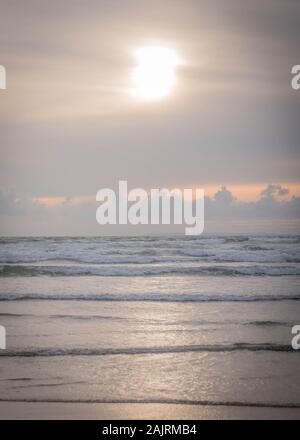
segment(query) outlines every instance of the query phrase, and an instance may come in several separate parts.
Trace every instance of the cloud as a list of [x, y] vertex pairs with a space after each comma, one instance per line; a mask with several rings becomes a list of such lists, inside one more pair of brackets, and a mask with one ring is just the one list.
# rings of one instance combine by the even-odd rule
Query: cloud
[[220, 190], [215, 194], [214, 199], [217, 203], [221, 205], [231, 203], [235, 201], [235, 199], [232, 194], [226, 187], [227, 186], [222, 186]]
[[27, 197], [22, 196], [18, 196], [14, 191], [8, 190], [6, 191], [0, 190], [0, 215], [17, 216], [27, 216], [27, 215], [35, 217], [37, 216], [39, 217], [45, 213], [45, 208], [43, 205], [36, 201]]
[[280, 185], [268, 185], [268, 187], [261, 192], [261, 197], [264, 198], [271, 198], [273, 199], [277, 197], [285, 196], [289, 194], [289, 190], [286, 188], [282, 188], [282, 186]]
[[224, 186], [211, 198], [206, 198], [205, 209], [205, 215], [206, 219], [230, 219], [235, 220], [244, 219], [248, 219], [252, 221], [256, 219], [268, 219], [272, 220], [287, 219], [300, 219], [300, 197], [293, 197], [289, 200], [281, 199], [289, 194], [289, 190], [279, 185], [272, 184], [267, 186], [261, 193], [259, 200], [252, 202], [247, 202], [236, 199], [230, 191]]
[[[0, 191], [0, 213], [1, 225], [0, 234], [5, 235], [24, 235], [28, 233], [32, 235], [56, 235], [65, 234], [69, 235], [116, 234], [128, 233], [129, 229], [131, 234], [149, 233], [149, 227], [137, 228], [130, 226], [123, 227], [117, 226], [101, 227], [96, 223], [95, 216], [98, 205], [94, 198], [75, 198], [69, 197], [63, 198], [59, 204], [47, 205], [33, 199], [19, 196], [11, 191]], [[278, 185], [272, 184], [263, 189], [259, 199], [253, 202], [248, 202], [237, 199], [227, 187], [223, 186], [211, 197], [205, 197], [205, 218], [206, 230], [209, 230], [210, 221], [218, 225], [218, 229], [222, 232], [222, 228], [226, 222], [243, 222], [243, 230], [252, 229], [263, 221], [265, 232], [269, 232], [271, 226], [275, 226], [276, 222], [281, 222], [281, 232], [285, 231], [291, 221], [296, 225], [296, 230], [299, 231], [300, 221], [300, 197], [285, 198], [289, 193], [288, 189]], [[161, 230], [159, 226], [155, 229], [155, 233], [167, 233], [174, 230], [165, 227]], [[237, 228], [234, 232], [240, 232]]]

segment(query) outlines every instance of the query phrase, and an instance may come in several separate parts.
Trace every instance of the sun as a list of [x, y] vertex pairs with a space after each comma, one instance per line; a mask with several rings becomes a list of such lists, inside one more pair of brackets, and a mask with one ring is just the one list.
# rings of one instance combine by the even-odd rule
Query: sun
[[170, 48], [158, 46], [148, 46], [140, 48], [135, 51], [135, 55], [137, 60], [137, 65], [132, 72], [133, 92], [137, 98], [147, 100], [156, 100], [161, 99], [170, 94], [176, 82], [175, 68], [180, 64], [180, 60], [175, 50]]

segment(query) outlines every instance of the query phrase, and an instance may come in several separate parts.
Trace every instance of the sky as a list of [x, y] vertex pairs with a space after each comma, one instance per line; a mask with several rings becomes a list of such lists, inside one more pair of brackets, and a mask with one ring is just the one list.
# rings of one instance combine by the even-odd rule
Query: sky
[[[139, 228], [101, 228], [95, 221], [97, 191], [102, 188], [117, 188], [119, 180], [126, 179], [131, 188], [179, 188], [198, 187], [206, 189], [206, 230], [221, 232], [279, 231], [283, 233], [299, 232], [300, 162], [299, 148], [300, 130], [300, 90], [296, 91], [291, 88], [291, 67], [300, 63], [300, 3], [295, 0], [225, 0], [177, 0], [88, 0], [84, 2], [76, 0], [0, 0], [0, 64], [6, 67], [7, 89], [0, 92], [0, 235], [82, 235], [130, 233], [140, 232]], [[132, 73], [136, 65], [135, 50], [151, 45], [170, 48], [176, 51], [182, 61], [176, 68], [176, 85], [165, 99], [150, 101], [135, 98], [132, 94]]]

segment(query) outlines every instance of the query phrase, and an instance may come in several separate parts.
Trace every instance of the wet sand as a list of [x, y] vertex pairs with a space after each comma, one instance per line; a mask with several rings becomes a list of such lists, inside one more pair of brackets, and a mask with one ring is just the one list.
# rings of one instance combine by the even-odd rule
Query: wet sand
[[19, 419], [45, 419], [49, 420], [66, 419], [72, 420], [79, 419], [90, 420], [88, 419], [108, 420], [129, 419], [127, 420], [144, 419], [184, 420], [191, 419], [201, 420], [210, 419], [293, 419], [300, 420], [300, 408], [269, 408], [222, 406], [188, 405], [158, 404], [114, 404], [92, 403], [88, 404], [76, 403], [46, 403], [40, 402], [36, 403], [26, 402], [0, 402], [0, 420]]

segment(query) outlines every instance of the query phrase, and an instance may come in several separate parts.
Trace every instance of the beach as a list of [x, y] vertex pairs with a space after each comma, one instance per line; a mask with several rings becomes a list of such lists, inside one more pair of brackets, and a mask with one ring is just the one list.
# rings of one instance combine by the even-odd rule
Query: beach
[[0, 324], [5, 326], [7, 333], [7, 349], [0, 352], [0, 418], [90, 418], [106, 419], [147, 418], [152, 419], [300, 418], [299, 352], [291, 348], [291, 327], [299, 322], [299, 238], [294, 236], [245, 236], [175, 237], [171, 237], [44, 238], [2, 239], [0, 255], [1, 272], [0, 303]]
[[207, 406], [163, 404], [102, 404], [92, 403], [88, 404], [76, 403], [38, 403], [0, 402], [0, 420], [74, 420], [78, 419], [83, 420], [170, 420], [209, 420], [213, 419], [220, 420], [275, 420], [279, 419], [292, 420], [299, 420], [300, 414], [300, 409], [274, 408], [234, 407], [230, 406]]

